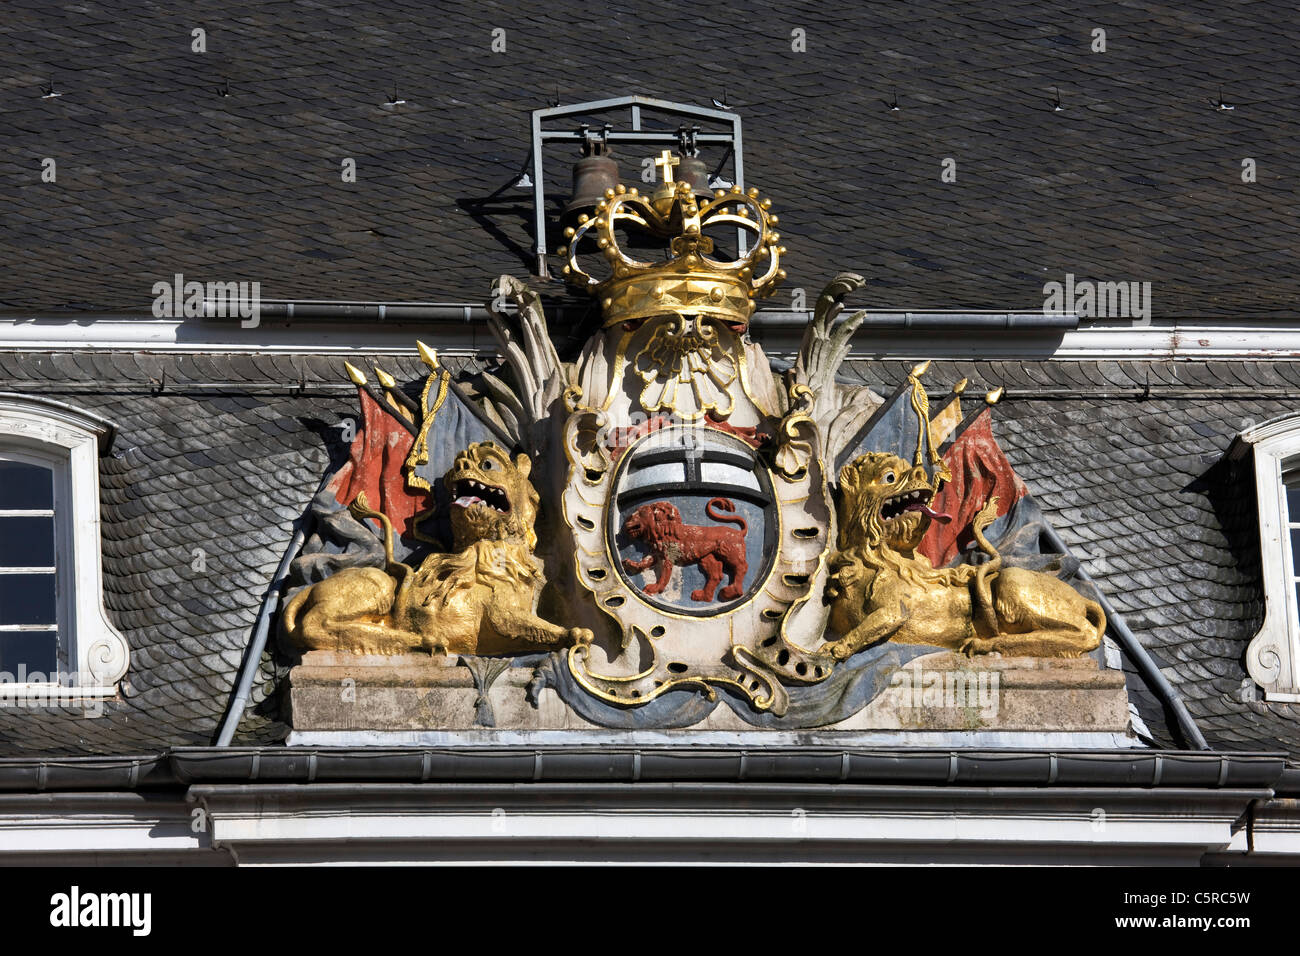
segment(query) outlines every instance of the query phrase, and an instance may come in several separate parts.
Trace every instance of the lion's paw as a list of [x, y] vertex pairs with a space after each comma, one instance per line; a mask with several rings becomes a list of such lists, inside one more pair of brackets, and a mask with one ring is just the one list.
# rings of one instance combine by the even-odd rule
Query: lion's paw
[[594, 639], [594, 633], [591, 629], [576, 627], [568, 629], [567, 636], [571, 643], [577, 645], [586, 645], [591, 643]]
[[819, 649], [819, 653], [824, 654], [829, 656], [838, 662], [846, 660], [851, 654], [851, 650], [845, 641], [836, 641], [825, 645]]

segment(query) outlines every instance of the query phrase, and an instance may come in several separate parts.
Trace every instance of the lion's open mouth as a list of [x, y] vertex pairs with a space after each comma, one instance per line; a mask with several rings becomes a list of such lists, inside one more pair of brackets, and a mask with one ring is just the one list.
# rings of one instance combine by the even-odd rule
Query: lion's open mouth
[[455, 483], [454, 491], [456, 496], [455, 503], [459, 507], [468, 508], [478, 504], [484, 505], [504, 514], [510, 512], [510, 505], [507, 493], [504, 489], [486, 484], [473, 479], [461, 479]]
[[933, 520], [947, 522], [951, 520], [951, 515], [934, 511], [928, 506], [934, 494], [931, 489], [923, 487], [893, 495], [881, 503], [880, 514], [882, 520], [888, 522], [910, 512], [921, 512]]

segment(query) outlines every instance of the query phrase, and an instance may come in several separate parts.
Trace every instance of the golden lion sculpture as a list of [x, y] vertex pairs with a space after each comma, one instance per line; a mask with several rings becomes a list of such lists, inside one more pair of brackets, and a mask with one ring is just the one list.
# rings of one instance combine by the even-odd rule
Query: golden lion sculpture
[[983, 565], [936, 569], [917, 550], [931, 521], [928, 505], [934, 491], [924, 470], [888, 453], [869, 453], [846, 465], [840, 474], [839, 550], [831, 562], [832, 575], [825, 592], [831, 600], [830, 623], [841, 638], [819, 649], [836, 660], [844, 660], [860, 649], [882, 641], [943, 647], [969, 655], [997, 652], [1010, 656], [1077, 657], [1096, 648], [1106, 627], [1102, 608], [1053, 575], [1002, 565], [1001, 558], [982, 533], [995, 516], [996, 497], [985, 504], [973, 524], [976, 541], [992, 559]]
[[393, 529], [387, 517], [370, 509], [363, 495], [349, 507], [358, 519], [376, 518], [384, 527], [387, 566], [383, 570], [371, 567], [345, 569], [303, 590], [287, 602], [282, 618], [282, 630], [289, 643], [299, 649], [390, 655], [421, 651], [475, 655], [514, 654], [592, 640], [591, 630], [554, 626], [533, 612], [542, 582], [541, 569], [533, 554], [538, 496], [528, 480], [532, 460], [522, 453], [512, 461], [507, 453], [490, 442], [480, 442], [459, 453], [443, 481], [454, 498], [450, 516], [455, 552], [430, 554], [417, 569], [393, 560]]

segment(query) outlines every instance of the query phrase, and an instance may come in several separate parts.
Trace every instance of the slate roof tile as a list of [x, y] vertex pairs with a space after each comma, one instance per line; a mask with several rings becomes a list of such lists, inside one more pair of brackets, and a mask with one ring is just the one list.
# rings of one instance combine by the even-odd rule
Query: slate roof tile
[[[113, 395], [113, 387], [138, 380], [137, 363], [87, 362], [84, 353], [33, 354], [21, 363], [0, 352], [0, 390], [41, 382], [41, 393], [102, 413], [120, 426], [116, 446], [102, 464], [107, 606], [132, 646], [131, 697], [110, 703], [89, 730], [78, 710], [58, 709], [0, 718], [0, 748], [13, 752], [116, 752], [212, 739], [255, 619], [258, 601], [289, 537], [289, 525], [305, 505], [328, 459], [317, 435], [299, 425], [301, 419], [337, 420], [356, 411], [347, 388], [319, 395], [297, 389], [298, 371], [332, 385], [343, 381], [340, 358], [316, 356], [294, 362], [278, 355], [157, 356], [150, 372], [166, 372], [175, 392]], [[1088, 363], [935, 362], [926, 378], [938, 386], [964, 376], [989, 385], [1013, 379], [1025, 394], [995, 409], [995, 432], [1038, 502], [1183, 693], [1217, 747], [1281, 746], [1296, 754], [1296, 708], [1241, 700], [1243, 650], [1263, 619], [1252, 478], [1217, 466], [1243, 416], [1259, 421], [1294, 407], [1283, 399], [1236, 399], [1226, 390], [1247, 388], [1249, 363], [1198, 363], [1196, 378], [1222, 393], [1219, 399], [1138, 398], [1063, 402], [1034, 393], [1090, 381], [1184, 384], [1185, 366], [1168, 363], [1113, 363], [1105, 376]], [[282, 671], [269, 654], [260, 664], [255, 708], [241, 725], [240, 740], [274, 741], [284, 734], [271, 701]], [[850, 361], [845, 378], [871, 382], [886, 392], [905, 376], [909, 363]], [[1172, 743], [1160, 706], [1134, 676], [1134, 695], [1157, 738]], [[284, 388], [273, 394], [243, 392], [236, 383], [222, 394], [185, 394], [184, 382], [205, 379]], [[417, 358], [386, 358], [380, 363], [400, 378], [417, 379], [425, 371]], [[104, 394], [84, 394], [75, 386], [94, 373], [103, 376]], [[1275, 362], [1269, 379], [1294, 379], [1298, 364]], [[207, 574], [189, 569], [195, 547], [206, 551]], [[47, 375], [64, 373], [66, 392]]]
[[[1282, 4], [1263, 2], [1197, 19], [1089, 0], [1006, 16], [1026, 5], [874, 4], [852, 9], [764, 1], [740, 14], [745, 22], [779, 21], [781, 29], [736, 32], [720, 57], [700, 58], [696, 43], [681, 43], [680, 19], [648, 17], [633, 0], [615, 0], [596, 18], [574, 3], [515, 4], [389, 2], [295, 6], [292, 20], [264, 1], [205, 14], [210, 51], [192, 55], [184, 43], [194, 16], [162, 7], [134, 9], [128, 30], [91, 7], [14, 6], [0, 28], [0, 56], [8, 61], [0, 171], [12, 188], [0, 240], [9, 268], [0, 279], [0, 302], [19, 309], [148, 309], [152, 282], [178, 271], [195, 278], [256, 278], [267, 298], [479, 301], [483, 276], [529, 267], [529, 195], [514, 191], [480, 223], [466, 208], [510, 181], [528, 152], [526, 110], [550, 104], [558, 85], [564, 103], [635, 92], [704, 105], [724, 92], [745, 119], [747, 177], [773, 197], [785, 222], [791, 287], [816, 288], [839, 267], [872, 275], [879, 308], [1037, 308], [1045, 275], [1151, 281], [1158, 315], [1284, 316], [1297, 306], [1295, 205], [1300, 132], [1285, 112], [1300, 27]], [[33, 156], [58, 158], [58, 182], [41, 184]], [[1090, 51], [1090, 28], [1105, 22], [1110, 44], [1105, 55]], [[786, 23], [808, 30], [807, 53], [792, 52]], [[493, 24], [508, 29], [509, 55], [490, 52]], [[1259, 161], [1257, 183], [1241, 183], [1239, 162], [1248, 154]], [[343, 155], [359, 160], [356, 184], [336, 179]], [[958, 159], [958, 182], [939, 182], [939, 159]], [[598, 48], [608, 69], [593, 75], [581, 56]], [[716, 35], [716, 19], [687, 13], [706, 37]], [[560, 184], [568, 157], [558, 150], [549, 158]], [[41, 99], [51, 71], [63, 97]], [[1214, 110], [1219, 83], [1236, 110]], [[384, 106], [395, 82], [406, 105]]]

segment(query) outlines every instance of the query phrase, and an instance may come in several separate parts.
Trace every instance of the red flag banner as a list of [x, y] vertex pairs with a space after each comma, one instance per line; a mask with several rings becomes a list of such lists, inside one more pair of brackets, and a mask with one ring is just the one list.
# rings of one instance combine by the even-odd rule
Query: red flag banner
[[950, 523], [932, 525], [919, 550], [929, 559], [934, 567], [943, 567], [972, 541], [971, 525], [980, 508], [992, 496], [998, 496], [997, 517], [1002, 518], [1029, 492], [998, 445], [991, 428], [991, 410], [986, 408], [959, 434], [942, 456], [952, 476], [936, 496], [931, 506], [935, 511], [952, 515], [953, 519]]
[[366, 391], [358, 389], [362, 414], [362, 426], [351, 446], [349, 459], [340, 469], [328, 486], [341, 504], [348, 505], [364, 492], [371, 507], [384, 513], [390, 520], [399, 535], [409, 537], [413, 534], [413, 517], [428, 507], [425, 493], [408, 491], [403, 468], [414, 441], [414, 436], [373, 400]]

